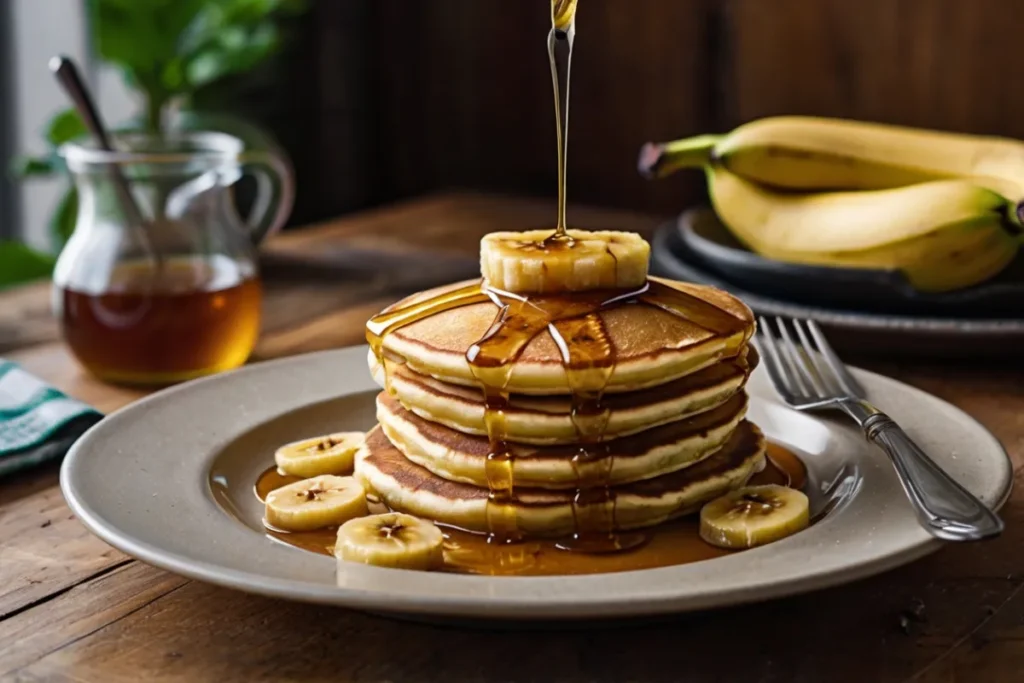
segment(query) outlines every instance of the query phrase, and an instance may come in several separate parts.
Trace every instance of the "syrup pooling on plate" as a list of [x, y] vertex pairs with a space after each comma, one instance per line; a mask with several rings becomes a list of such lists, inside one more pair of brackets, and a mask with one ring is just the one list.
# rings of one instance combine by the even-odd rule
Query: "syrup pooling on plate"
[[[487, 536], [442, 525], [445, 563], [441, 571], [460, 574], [509, 575], [575, 575], [637, 570], [671, 566], [728, 556], [741, 550], [724, 550], [705, 543], [699, 536], [697, 522], [691, 518], [683, 518], [659, 525], [646, 531], [641, 537], [647, 542], [629, 552], [596, 554], [583, 552], [564, 552], [562, 542], [549, 539], [534, 539], [512, 544], [496, 544], [488, 542]], [[806, 470], [799, 457], [780, 445], [769, 443], [767, 467], [750, 479], [750, 485], [775, 484], [797, 487], [806, 478]], [[332, 527], [309, 532], [286, 532], [267, 528], [265, 533], [280, 542], [331, 557], [337, 530]], [[270, 491], [297, 481], [298, 477], [281, 474], [272, 466], [260, 476], [255, 486], [255, 494], [262, 501]], [[371, 509], [376, 513], [384, 509]]]
[[777, 444], [769, 442], [767, 448], [766, 457], [771, 468], [780, 474], [780, 480], [765, 483], [774, 483], [800, 490], [804, 488], [807, 482], [807, 471], [806, 466], [798, 456], [788, 449]]

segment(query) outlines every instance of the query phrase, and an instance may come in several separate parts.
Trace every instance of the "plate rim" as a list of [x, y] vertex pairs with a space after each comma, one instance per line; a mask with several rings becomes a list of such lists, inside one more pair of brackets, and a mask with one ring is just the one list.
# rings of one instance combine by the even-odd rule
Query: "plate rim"
[[[765, 601], [851, 582], [898, 567], [937, 550], [943, 543], [924, 534], [897, 552], [854, 564], [737, 587], [724, 586], [692, 595], [674, 596], [602, 595], [602, 600], [585, 602], [559, 598], [543, 592], [544, 597], [459, 595], [403, 594], [397, 598], [386, 591], [320, 584], [276, 577], [189, 558], [119, 530], [114, 522], [100, 516], [76, 490], [75, 471], [96, 434], [103, 434], [112, 424], [209, 383], [224, 383], [243, 374], [279, 371], [291, 365], [328, 363], [332, 358], [341, 363], [350, 354], [356, 363], [366, 358], [365, 345], [310, 353], [253, 364], [233, 371], [171, 387], [124, 407], [90, 429], [70, 450], [60, 468], [60, 488], [70, 508], [87, 529], [107, 543], [134, 558], [176, 574], [215, 585], [273, 597], [380, 612], [480, 619], [527, 620], [571, 620], [596, 617], [615, 618], [661, 615]], [[987, 435], [1004, 458], [1006, 471], [995, 508], [999, 509], [1009, 497], [1013, 487], [1012, 466], [1003, 444], [971, 415], [933, 395], [893, 379], [862, 370], [854, 370], [874, 382], [879, 379], [938, 400], [959, 413], [974, 428]], [[493, 577], [433, 574], [429, 576], [484, 585], [489, 581], [537, 586], [566, 580], [566, 577]], [[608, 577], [641, 576], [651, 572], [678, 572], [691, 564], [666, 568], [572, 577], [573, 581], [599, 584]], [[406, 574], [401, 570], [356, 567], [393, 580]], [[363, 391], [343, 386], [335, 396], [353, 395]], [[244, 526], [219, 509], [228, 524]]]

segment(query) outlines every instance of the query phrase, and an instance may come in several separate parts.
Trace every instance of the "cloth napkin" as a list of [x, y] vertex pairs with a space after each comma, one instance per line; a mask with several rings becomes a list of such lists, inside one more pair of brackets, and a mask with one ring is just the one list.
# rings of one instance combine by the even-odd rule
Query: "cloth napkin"
[[85, 404], [69, 397], [9, 361], [0, 358], [0, 477], [63, 457], [74, 441], [90, 427], [102, 418], [102, 414]]

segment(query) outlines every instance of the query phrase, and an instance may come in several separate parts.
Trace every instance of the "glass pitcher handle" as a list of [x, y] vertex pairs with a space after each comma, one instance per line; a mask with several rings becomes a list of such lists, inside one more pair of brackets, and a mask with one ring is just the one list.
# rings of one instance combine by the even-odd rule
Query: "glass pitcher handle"
[[252, 240], [257, 245], [270, 235], [278, 231], [285, 223], [293, 207], [295, 196], [295, 176], [291, 165], [283, 155], [271, 152], [247, 151], [239, 155], [239, 160], [244, 172], [253, 176], [257, 184], [257, 196], [246, 222], [250, 228]]

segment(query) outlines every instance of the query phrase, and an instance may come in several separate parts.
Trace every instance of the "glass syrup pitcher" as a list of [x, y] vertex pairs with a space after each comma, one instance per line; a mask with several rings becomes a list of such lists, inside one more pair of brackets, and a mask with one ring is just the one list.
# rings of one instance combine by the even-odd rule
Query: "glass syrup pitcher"
[[[281, 154], [244, 151], [241, 140], [223, 133], [176, 133], [160, 138], [143, 135], [119, 136], [113, 153], [85, 144], [68, 144], [61, 150], [78, 191], [76, 230], [59, 256], [54, 273], [53, 305], [69, 348], [84, 367], [104, 381], [138, 385], [165, 385], [233, 368], [243, 364], [255, 345], [260, 323], [261, 287], [258, 275], [256, 245], [285, 222], [293, 204], [294, 180], [290, 166]], [[257, 195], [248, 220], [241, 219], [235, 208], [232, 187], [247, 173], [257, 180]]]

